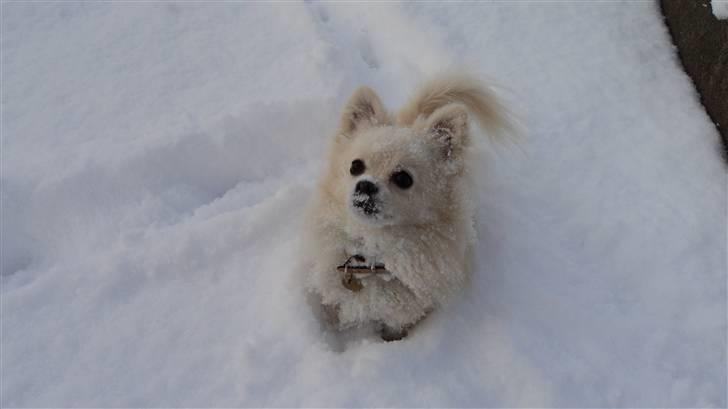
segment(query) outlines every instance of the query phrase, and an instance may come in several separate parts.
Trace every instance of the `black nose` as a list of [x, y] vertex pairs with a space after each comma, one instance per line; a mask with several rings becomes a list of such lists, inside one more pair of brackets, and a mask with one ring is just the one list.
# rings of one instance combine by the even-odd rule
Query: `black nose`
[[355, 187], [355, 192], [358, 193], [365, 194], [370, 196], [376, 194], [378, 191], [378, 187], [373, 183], [369, 181], [364, 180], [358, 182]]

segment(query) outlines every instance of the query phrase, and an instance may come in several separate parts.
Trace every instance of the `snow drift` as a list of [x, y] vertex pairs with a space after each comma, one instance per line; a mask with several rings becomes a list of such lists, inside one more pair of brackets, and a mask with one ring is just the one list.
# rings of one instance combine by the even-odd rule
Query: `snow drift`
[[711, 0], [711, 7], [714, 15], [719, 19], [728, 19], [728, 1], [724, 0]]

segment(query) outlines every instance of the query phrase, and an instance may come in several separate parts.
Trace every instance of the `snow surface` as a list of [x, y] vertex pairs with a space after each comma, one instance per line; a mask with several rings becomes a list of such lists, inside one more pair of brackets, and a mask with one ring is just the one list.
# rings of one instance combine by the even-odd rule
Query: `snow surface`
[[728, 0], [712, 0], [711, 5], [713, 13], [718, 19], [728, 19]]
[[[548, 406], [726, 406], [726, 172], [718, 152], [718, 136], [679, 65], [655, 3], [590, 2], [419, 4], [104, 3], [2, 3], [2, 395], [1, 406]], [[479, 148], [478, 248], [473, 283], [460, 299], [430, 317], [403, 342], [383, 343], [369, 336], [345, 338], [321, 331], [301, 292], [296, 255], [302, 213], [321, 165], [322, 149], [335, 126], [340, 105], [361, 82], [374, 86], [390, 106], [400, 105], [421, 79], [453, 64], [496, 79], [529, 130], [522, 151]]]

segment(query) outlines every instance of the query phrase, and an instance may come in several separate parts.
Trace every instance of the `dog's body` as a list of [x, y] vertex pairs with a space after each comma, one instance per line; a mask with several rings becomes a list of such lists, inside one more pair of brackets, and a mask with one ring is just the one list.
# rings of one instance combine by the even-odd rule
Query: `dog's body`
[[[312, 204], [309, 216], [309, 236], [306, 240], [313, 263], [308, 283], [340, 329], [370, 323], [383, 324], [383, 338], [399, 338], [430, 311], [448, 300], [468, 279], [468, 252], [474, 240], [473, 217], [469, 199], [468, 152], [471, 137], [468, 122], [468, 113], [472, 113], [486, 129], [496, 132], [508, 129], [507, 115], [490, 90], [471, 78], [452, 74], [426, 83], [409, 103], [396, 115], [387, 112], [376, 94], [370, 88], [362, 87], [354, 93], [345, 107], [340, 126], [332, 144], [327, 167]], [[363, 256], [367, 265], [382, 263], [391, 274], [373, 274], [360, 280], [361, 285], [354, 291], [342, 284], [344, 274], [336, 268], [355, 255]]]

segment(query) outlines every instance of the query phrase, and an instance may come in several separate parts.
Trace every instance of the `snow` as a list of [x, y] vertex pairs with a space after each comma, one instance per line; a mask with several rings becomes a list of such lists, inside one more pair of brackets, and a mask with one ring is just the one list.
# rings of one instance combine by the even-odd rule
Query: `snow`
[[728, 0], [711, 0], [711, 5], [713, 13], [718, 19], [728, 19]]
[[[369, 4], [303, 3], [2, 3], [2, 272], [1, 399], [3, 407], [136, 406], [453, 406], [726, 407], [726, 171], [719, 154], [718, 135], [679, 64], [655, 3], [626, 1], [590, 3]], [[383, 343], [369, 335], [345, 338], [321, 331], [300, 289], [300, 269], [296, 262], [301, 218], [342, 103], [359, 83], [372, 85], [390, 107], [399, 106], [423, 78], [453, 65], [496, 79], [528, 130], [522, 151], [478, 146], [478, 245], [473, 283], [463, 296], [429, 318], [403, 342]]]

